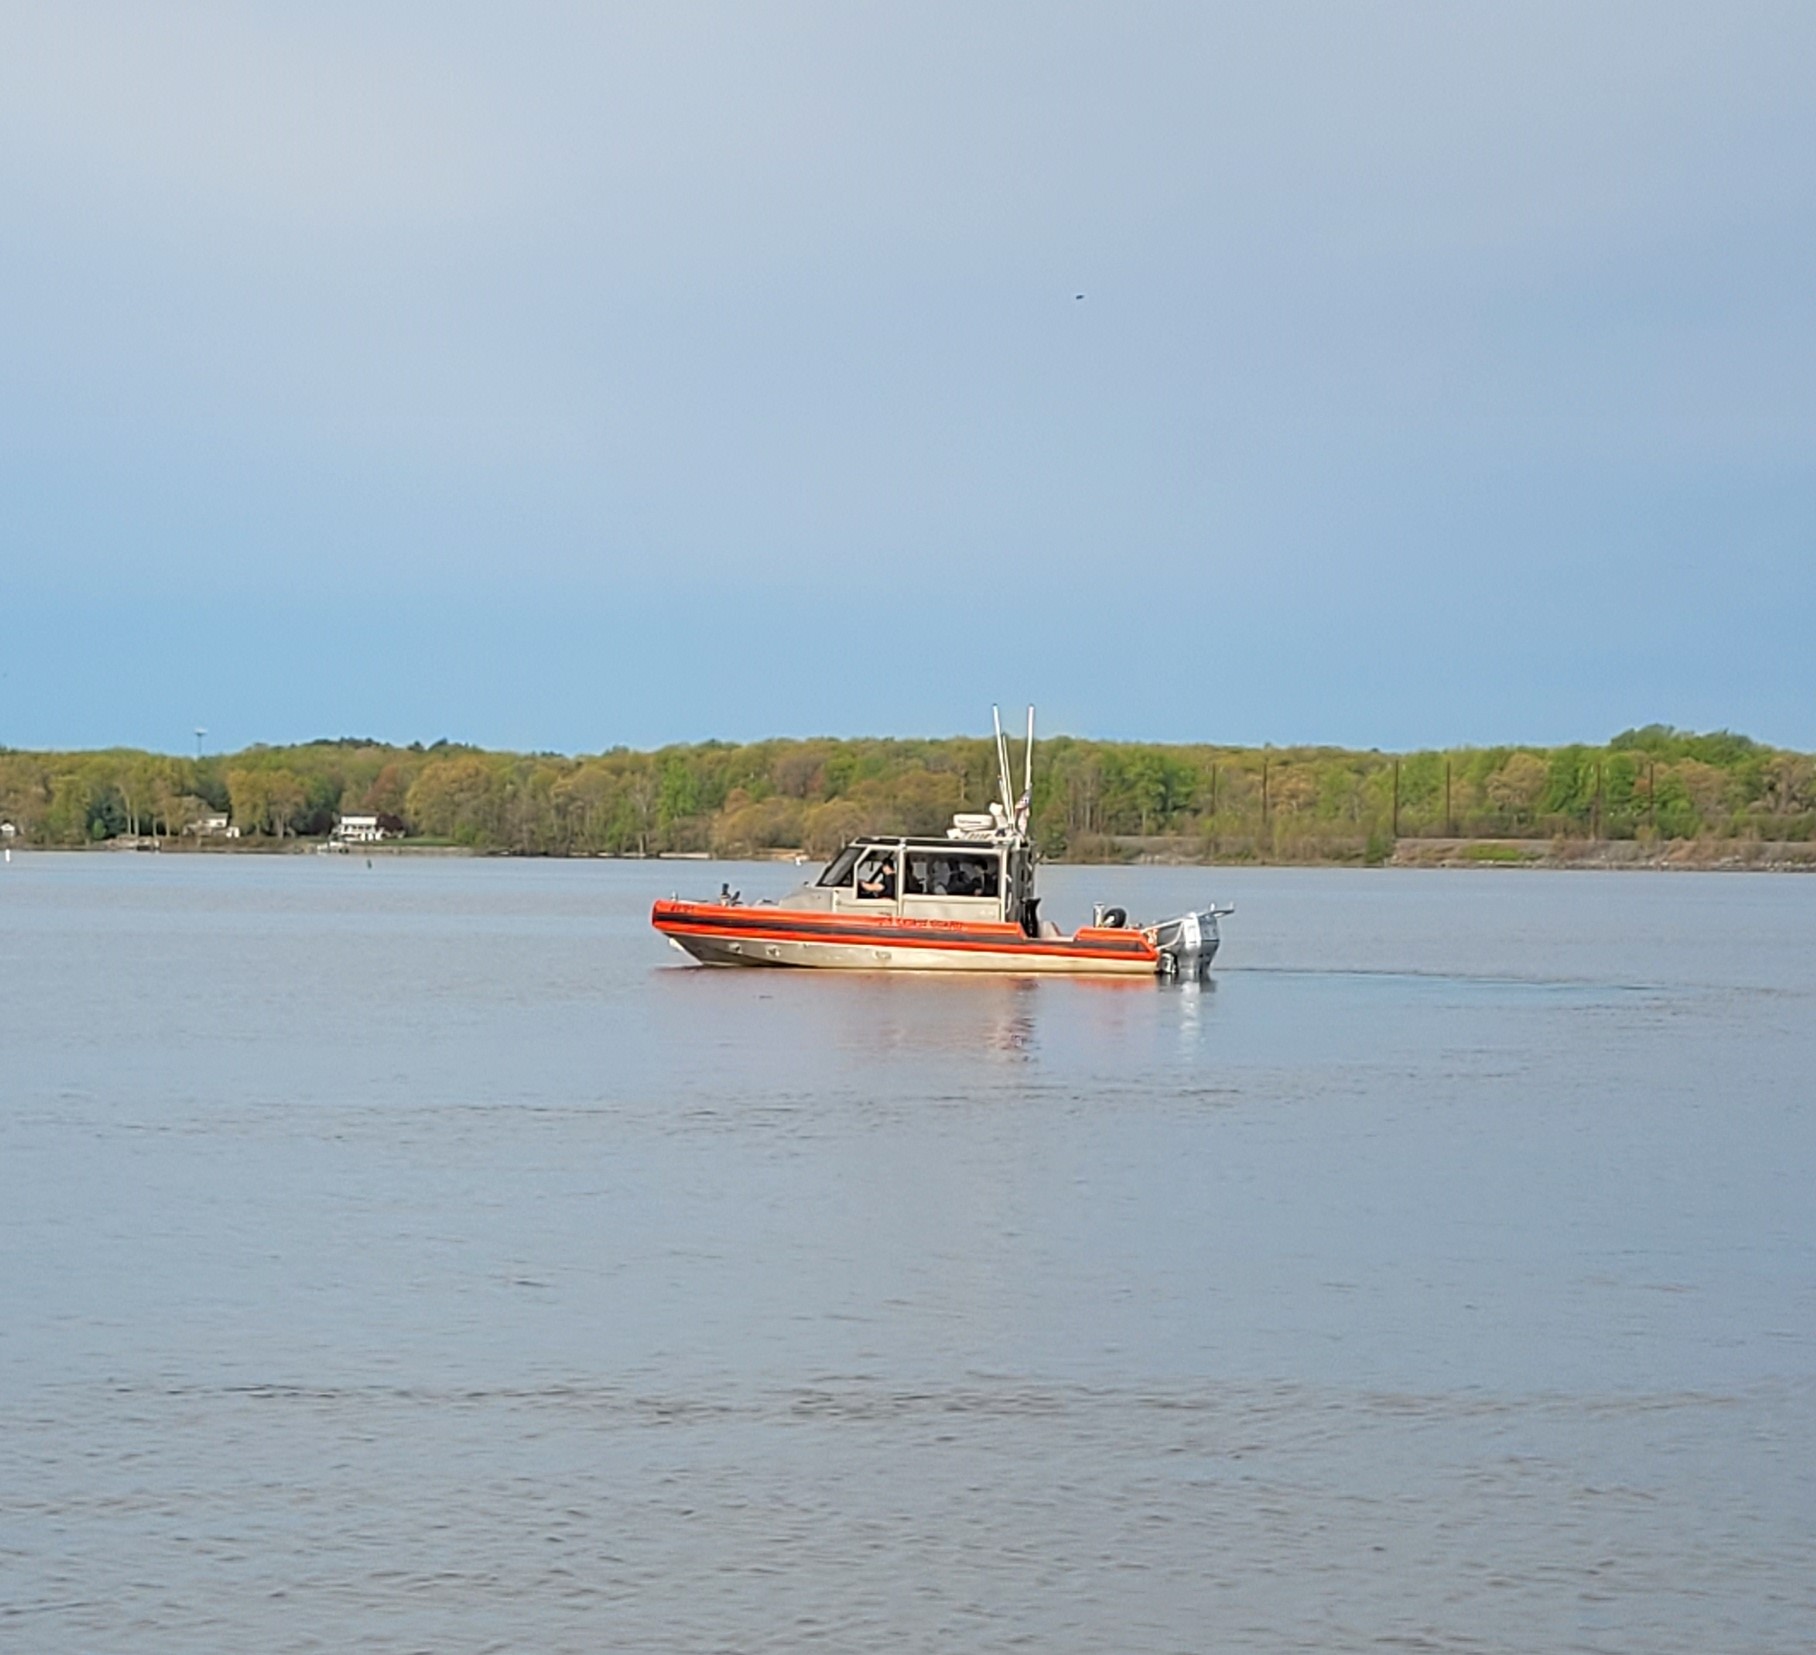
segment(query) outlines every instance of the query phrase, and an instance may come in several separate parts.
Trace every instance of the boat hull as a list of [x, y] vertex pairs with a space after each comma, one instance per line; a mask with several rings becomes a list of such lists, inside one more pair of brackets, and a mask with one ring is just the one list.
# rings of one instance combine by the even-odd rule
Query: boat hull
[[1029, 938], [1015, 925], [851, 915], [663, 900], [652, 909], [652, 925], [691, 956], [705, 964], [867, 970], [970, 971], [1014, 974], [1155, 975], [1161, 960], [1152, 943], [1137, 930], [1086, 927], [1071, 937]]

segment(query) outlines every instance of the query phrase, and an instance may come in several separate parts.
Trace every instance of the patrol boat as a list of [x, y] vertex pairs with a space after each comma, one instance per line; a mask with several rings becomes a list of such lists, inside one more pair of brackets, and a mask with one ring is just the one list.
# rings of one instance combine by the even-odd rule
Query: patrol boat
[[1068, 935], [1040, 916], [1035, 884], [1037, 856], [1029, 831], [1035, 717], [1030, 707], [1022, 795], [1012, 807], [1009, 750], [996, 714], [996, 748], [1001, 797], [987, 812], [958, 813], [943, 837], [861, 835], [846, 845], [814, 879], [780, 898], [747, 903], [726, 888], [715, 901], [660, 900], [652, 907], [652, 924], [677, 947], [702, 963], [724, 965], [1148, 976], [1201, 976], [1220, 947], [1219, 920], [1235, 910], [1215, 905], [1153, 925], [1131, 926], [1123, 909], [1098, 905], [1091, 923]]

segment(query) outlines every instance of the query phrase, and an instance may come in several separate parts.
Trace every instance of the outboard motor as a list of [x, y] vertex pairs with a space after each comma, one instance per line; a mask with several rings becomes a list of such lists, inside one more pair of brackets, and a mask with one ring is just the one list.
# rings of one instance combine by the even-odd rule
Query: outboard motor
[[1199, 978], [1207, 972], [1220, 944], [1218, 919], [1234, 912], [1233, 906], [1223, 907], [1213, 906], [1206, 910], [1191, 912], [1151, 927], [1149, 934], [1160, 954], [1162, 973], [1170, 978]]

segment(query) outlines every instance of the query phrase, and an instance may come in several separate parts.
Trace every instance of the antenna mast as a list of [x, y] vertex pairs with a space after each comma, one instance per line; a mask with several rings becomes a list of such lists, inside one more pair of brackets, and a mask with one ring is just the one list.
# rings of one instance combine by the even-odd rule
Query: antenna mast
[[993, 718], [999, 773], [1000, 798], [1003, 810], [1012, 821], [1014, 806], [1006, 740], [1002, 728], [999, 707], [993, 704]]
[[[1035, 708], [1031, 703], [1028, 708], [1026, 745], [1025, 750], [1025, 780], [1023, 796], [1025, 813], [1031, 814], [1033, 755], [1035, 738]], [[1022, 824], [1025, 830], [1026, 822]]]

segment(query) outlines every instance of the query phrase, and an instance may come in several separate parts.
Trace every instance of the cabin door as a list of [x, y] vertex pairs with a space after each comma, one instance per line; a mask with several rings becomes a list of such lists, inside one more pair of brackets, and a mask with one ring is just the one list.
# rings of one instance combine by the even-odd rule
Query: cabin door
[[861, 855], [856, 866], [854, 887], [857, 911], [896, 916], [900, 914], [901, 875], [899, 847], [871, 847]]

